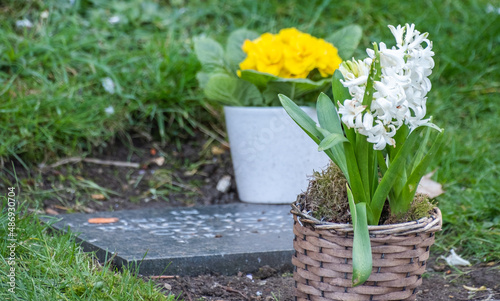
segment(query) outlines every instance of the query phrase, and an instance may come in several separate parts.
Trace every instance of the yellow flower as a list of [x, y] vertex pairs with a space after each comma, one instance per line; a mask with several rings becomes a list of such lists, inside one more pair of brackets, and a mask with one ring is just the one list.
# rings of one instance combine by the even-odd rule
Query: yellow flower
[[295, 28], [282, 29], [278, 34], [265, 33], [253, 41], [247, 40], [243, 44], [242, 49], [247, 55], [246, 59], [240, 63], [240, 70], [254, 70], [271, 74], [284, 78], [306, 78], [312, 70], [317, 69], [323, 77], [330, 76], [339, 67], [341, 60], [335, 47], [331, 44], [321, 39], [318, 39], [306, 33], [301, 32]]
[[285, 59], [284, 66], [292, 76], [290, 77], [299, 78], [305, 78], [315, 67], [317, 54], [314, 45], [317, 39], [307, 34], [298, 32], [300, 33], [289, 41], [288, 47], [284, 49]]
[[247, 57], [240, 65], [240, 69], [243, 70], [252, 69], [257, 71], [279, 76], [281, 70], [283, 65], [283, 45], [280, 40], [276, 38], [276, 36], [269, 33], [265, 33], [255, 40], [253, 41], [246, 40], [242, 46], [243, 51], [247, 53]]
[[338, 69], [342, 61], [338, 54], [338, 50], [331, 44], [323, 40], [318, 40], [317, 47], [318, 56], [317, 58], [316, 67], [320, 73], [322, 77], [326, 77], [332, 75], [336, 69]]

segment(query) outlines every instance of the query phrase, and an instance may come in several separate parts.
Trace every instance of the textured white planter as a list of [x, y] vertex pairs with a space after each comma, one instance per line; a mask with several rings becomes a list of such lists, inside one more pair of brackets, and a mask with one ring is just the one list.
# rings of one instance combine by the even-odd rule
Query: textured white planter
[[[240, 200], [251, 203], [283, 204], [294, 202], [298, 194], [306, 190], [308, 183], [308, 176], [312, 175], [314, 170], [318, 171], [325, 168], [329, 162], [328, 156], [322, 152], [318, 152], [318, 147], [306, 133], [290, 118], [282, 107], [231, 107], [224, 107], [227, 128], [236, 183]], [[301, 108], [317, 122], [315, 109], [308, 107]]]

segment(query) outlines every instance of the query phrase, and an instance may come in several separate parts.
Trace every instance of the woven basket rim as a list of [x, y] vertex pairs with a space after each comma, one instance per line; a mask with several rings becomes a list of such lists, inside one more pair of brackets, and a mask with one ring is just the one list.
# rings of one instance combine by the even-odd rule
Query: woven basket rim
[[[368, 228], [370, 235], [384, 234], [401, 235], [406, 235], [414, 233], [429, 232], [436, 232], [441, 230], [442, 224], [442, 215], [440, 209], [437, 207], [433, 207], [434, 213], [429, 217], [424, 217], [417, 220], [403, 223], [384, 225], [369, 225]], [[354, 233], [352, 224], [340, 223], [336, 223], [321, 221], [311, 216], [307, 213], [302, 212], [296, 204], [291, 204], [292, 208], [290, 212], [297, 217], [297, 220], [302, 224], [308, 224], [316, 229], [333, 230], [338, 232], [342, 232], [347, 234]]]

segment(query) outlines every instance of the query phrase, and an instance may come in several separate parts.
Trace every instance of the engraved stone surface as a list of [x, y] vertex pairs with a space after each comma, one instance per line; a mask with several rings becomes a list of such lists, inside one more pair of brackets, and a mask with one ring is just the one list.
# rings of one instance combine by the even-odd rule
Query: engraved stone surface
[[[216, 205], [203, 207], [181, 208], [146, 209], [88, 214], [70, 214], [57, 216], [58, 221], [53, 224], [52, 218], [45, 218], [56, 230], [67, 231], [68, 227], [82, 242], [82, 246], [85, 251], [96, 251], [101, 262], [115, 254], [113, 261], [116, 265], [139, 269], [139, 273], [145, 275], [197, 275], [211, 272], [230, 275], [240, 272], [252, 272], [265, 265], [281, 270], [292, 270], [291, 258], [293, 250], [293, 220], [289, 212], [289, 205], [261, 205], [236, 203], [238, 204]], [[109, 224], [90, 224], [87, 219], [97, 217], [113, 217], [120, 218], [117, 222]]]

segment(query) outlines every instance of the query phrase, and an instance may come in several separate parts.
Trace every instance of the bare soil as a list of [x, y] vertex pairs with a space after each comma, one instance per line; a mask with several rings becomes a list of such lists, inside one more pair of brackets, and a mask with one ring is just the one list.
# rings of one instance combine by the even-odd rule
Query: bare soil
[[[185, 300], [223, 300], [227, 301], [252, 300], [279, 300], [283, 301], [294, 300], [294, 281], [291, 273], [281, 274], [266, 266], [263, 274], [258, 273], [251, 275], [240, 274], [236, 276], [208, 275], [203, 275], [196, 277], [177, 277], [169, 279], [154, 279], [163, 285], [165, 291], [181, 296]], [[467, 300], [488, 301], [500, 300], [500, 266], [496, 264], [480, 264], [469, 267], [457, 269], [452, 269], [445, 264], [444, 260], [438, 260], [434, 257], [428, 262], [428, 272], [423, 276], [424, 280], [417, 294], [417, 301]], [[484, 286], [483, 290], [473, 291], [472, 288], [480, 288]]]
[[[226, 147], [217, 143], [207, 143], [206, 135], [198, 134], [194, 139], [178, 148], [173, 145], [160, 146], [154, 142], [135, 141], [132, 147], [118, 143], [87, 156], [103, 160], [140, 163], [140, 168], [120, 167], [81, 162], [62, 164], [56, 167], [49, 166], [64, 161], [50, 162], [35, 172], [28, 172], [20, 166], [16, 167], [17, 176], [27, 190], [47, 190], [56, 191], [57, 198], [50, 194], [43, 202], [43, 210], [50, 214], [81, 212], [110, 211], [151, 207], [155, 208], [164, 207], [206, 205], [239, 202], [237, 195], [229, 151]], [[255, 267], [260, 271], [251, 275], [240, 274], [235, 276], [213, 275], [203, 275], [196, 277], [180, 277], [174, 275], [154, 280], [161, 285], [166, 294], [172, 293], [185, 300], [293, 300], [294, 281], [291, 273], [278, 272], [268, 267]], [[428, 261], [428, 272], [418, 293], [418, 300], [434, 301], [447, 300], [500, 300], [500, 267], [498, 263], [483, 263], [460, 269], [448, 267], [443, 259], [439, 259], [435, 256]], [[231, 184], [227, 192], [221, 192], [216, 189], [218, 181], [224, 176], [231, 176]], [[81, 184], [90, 181], [107, 190], [93, 189]], [[474, 291], [470, 289], [483, 287], [484, 290]], [[102, 198], [102, 191], [106, 195]]]

